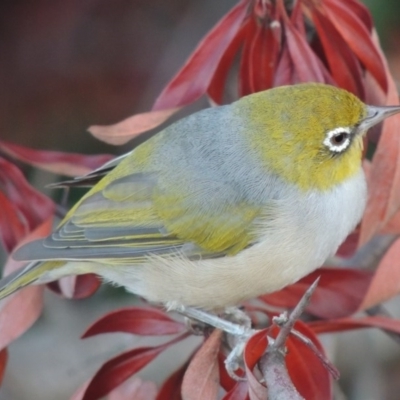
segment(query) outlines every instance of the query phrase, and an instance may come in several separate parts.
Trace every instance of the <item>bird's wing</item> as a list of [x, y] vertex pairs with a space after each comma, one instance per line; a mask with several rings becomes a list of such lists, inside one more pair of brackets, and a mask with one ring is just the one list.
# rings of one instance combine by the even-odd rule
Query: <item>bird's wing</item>
[[232, 186], [219, 182], [218, 187], [214, 187], [211, 181], [189, 187], [182, 186], [174, 187], [156, 172], [138, 172], [126, 174], [123, 167], [119, 170], [115, 169], [86, 195], [70, 212], [55, 232], [44, 240], [30, 243], [20, 248], [14, 255], [16, 260], [83, 259], [109, 259], [133, 262], [140, 262], [149, 255], [166, 255], [179, 253], [193, 259], [198, 257], [207, 258], [236, 253], [248, 246], [254, 241], [252, 223], [259, 213], [259, 207], [249, 204], [241, 198]]

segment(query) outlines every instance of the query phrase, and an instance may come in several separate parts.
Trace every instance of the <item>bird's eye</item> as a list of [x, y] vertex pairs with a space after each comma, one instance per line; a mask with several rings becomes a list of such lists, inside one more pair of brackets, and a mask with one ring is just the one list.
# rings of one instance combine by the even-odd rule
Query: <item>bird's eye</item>
[[331, 141], [332, 145], [339, 145], [343, 143], [348, 137], [348, 133], [343, 131], [332, 136]]
[[352, 130], [348, 127], [339, 127], [327, 132], [324, 142], [324, 145], [331, 151], [336, 153], [340, 153], [344, 151], [349, 145], [351, 140], [350, 136]]

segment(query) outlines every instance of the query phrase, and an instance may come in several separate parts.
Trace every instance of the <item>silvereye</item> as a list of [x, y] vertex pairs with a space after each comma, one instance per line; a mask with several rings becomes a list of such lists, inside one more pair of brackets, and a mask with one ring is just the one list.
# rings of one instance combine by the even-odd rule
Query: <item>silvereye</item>
[[[369, 107], [347, 91], [323, 84], [309, 83], [276, 88], [247, 96], [229, 105], [202, 110], [171, 125], [124, 156], [70, 211], [58, 227], [48, 238], [23, 245], [13, 256], [18, 260], [33, 261], [23, 270], [5, 278], [0, 288], [1, 298], [28, 284], [40, 284], [73, 274], [94, 273], [152, 302], [161, 303], [169, 307], [190, 306], [210, 310], [219, 310], [265, 293], [275, 291], [296, 281], [323, 264], [336, 250], [361, 219], [366, 201], [366, 184], [361, 162], [364, 134], [369, 128], [391, 115], [400, 111], [400, 107]], [[88, 176], [89, 180], [109, 169], [109, 164]]]

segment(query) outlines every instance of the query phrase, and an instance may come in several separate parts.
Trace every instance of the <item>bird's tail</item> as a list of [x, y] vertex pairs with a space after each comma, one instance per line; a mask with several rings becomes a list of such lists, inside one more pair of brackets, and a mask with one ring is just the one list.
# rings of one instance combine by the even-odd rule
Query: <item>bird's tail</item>
[[[48, 271], [51, 271], [62, 266], [66, 261], [53, 261], [39, 262], [35, 261], [20, 269], [8, 275], [0, 280], [0, 300], [10, 295], [16, 291], [28, 285], [35, 283], [44, 283], [43, 274]], [[39, 282], [39, 277], [41, 278]]]

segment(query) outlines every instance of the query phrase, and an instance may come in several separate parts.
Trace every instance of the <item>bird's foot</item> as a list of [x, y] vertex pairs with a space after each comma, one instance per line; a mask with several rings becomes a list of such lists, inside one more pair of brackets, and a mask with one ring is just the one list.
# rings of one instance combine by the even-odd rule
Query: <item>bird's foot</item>
[[207, 326], [211, 326], [225, 332], [227, 344], [229, 348], [229, 353], [225, 361], [226, 370], [230, 377], [237, 381], [245, 379], [235, 373], [243, 364], [243, 352], [248, 339], [257, 331], [251, 328], [251, 321], [245, 312], [237, 308], [229, 308], [224, 312], [225, 319], [219, 316], [203, 310], [191, 307], [181, 306], [173, 307], [178, 312], [191, 320], [190, 327], [196, 335], [205, 330]]

